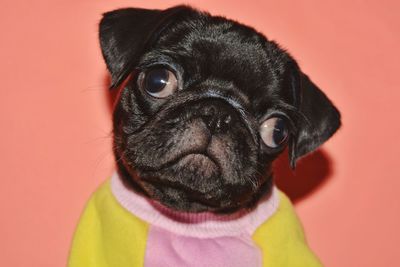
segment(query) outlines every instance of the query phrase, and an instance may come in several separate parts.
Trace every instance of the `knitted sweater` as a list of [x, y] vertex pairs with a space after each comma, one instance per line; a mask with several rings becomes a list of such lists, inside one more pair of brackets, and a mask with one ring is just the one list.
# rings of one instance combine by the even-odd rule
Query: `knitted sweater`
[[319, 261], [307, 246], [301, 225], [288, 198], [281, 192], [274, 188], [269, 196], [262, 200], [254, 210], [238, 212], [234, 214], [222, 216], [209, 213], [192, 214], [172, 211], [139, 195], [125, 187], [118, 175], [114, 174], [112, 178], [104, 183], [91, 197], [82, 215], [74, 236], [69, 258], [68, 267], [189, 267], [259, 267], [263, 266], [292, 267], [307, 267], [322, 266]]

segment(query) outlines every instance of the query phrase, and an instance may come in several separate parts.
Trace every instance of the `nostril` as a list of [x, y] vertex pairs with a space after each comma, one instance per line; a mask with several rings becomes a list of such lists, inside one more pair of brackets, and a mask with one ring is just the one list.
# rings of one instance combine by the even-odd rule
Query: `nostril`
[[208, 115], [203, 115], [202, 118], [204, 122], [209, 128], [212, 127], [212, 126], [214, 122], [214, 116]]
[[203, 109], [203, 115], [207, 116], [208, 117], [214, 117], [212, 116], [216, 115], [217, 111], [215, 106], [211, 105], [213, 106], [208, 106]]
[[200, 117], [209, 129], [211, 133], [218, 132], [224, 132], [228, 129], [235, 119], [235, 116], [229, 108], [223, 103], [214, 103], [203, 106], [200, 110]]
[[232, 116], [229, 114], [228, 114], [224, 117], [223, 121], [226, 125], [230, 124], [232, 120]]
[[215, 126], [217, 111], [216, 107], [212, 105], [211, 105], [204, 107], [202, 110], [201, 117], [206, 125], [210, 129], [214, 128]]

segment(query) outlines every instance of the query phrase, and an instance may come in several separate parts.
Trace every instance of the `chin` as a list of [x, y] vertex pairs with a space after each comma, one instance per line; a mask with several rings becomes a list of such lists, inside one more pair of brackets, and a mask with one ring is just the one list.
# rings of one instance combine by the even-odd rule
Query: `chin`
[[241, 209], [252, 209], [263, 196], [267, 196], [270, 192], [272, 188], [272, 174], [264, 169], [264, 175], [255, 179], [255, 175], [250, 179], [245, 179], [228, 177], [224, 177], [224, 171], [219, 161], [209, 156], [202, 154], [194, 153], [181, 156], [173, 162], [168, 163], [159, 170], [148, 170], [137, 168], [123, 160], [119, 164], [119, 172], [126, 182], [132, 189], [170, 209], [183, 212], [210, 212], [222, 214], [235, 212]]

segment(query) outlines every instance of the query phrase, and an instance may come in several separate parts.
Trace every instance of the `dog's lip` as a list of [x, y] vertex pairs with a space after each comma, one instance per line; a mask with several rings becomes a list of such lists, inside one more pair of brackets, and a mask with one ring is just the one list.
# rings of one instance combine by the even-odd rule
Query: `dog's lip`
[[178, 159], [174, 161], [177, 162], [187, 157], [194, 157], [199, 156], [203, 158], [206, 158], [212, 162], [218, 167], [219, 167], [218, 161], [211, 155], [209, 153], [205, 152], [193, 152], [191, 153], [186, 153], [178, 158]]
[[162, 164], [156, 167], [144, 166], [136, 167], [144, 171], [156, 171], [168, 168], [176, 164], [182, 160], [186, 157], [191, 156], [201, 156], [206, 158], [209, 160], [219, 169], [221, 168], [220, 164], [219, 164], [217, 159], [212, 155], [202, 150], [192, 150], [194, 151], [189, 151], [178, 156], [165, 162]]
[[186, 153], [184, 154], [179, 157], [172, 163], [176, 163], [182, 160], [186, 157], [191, 156], [195, 157], [197, 156], [201, 156], [206, 158], [212, 162], [218, 169], [221, 169], [221, 166], [218, 161], [216, 157], [215, 157], [211, 154], [207, 152], [203, 151], [192, 151], [194, 152]]
[[[146, 178], [142, 180], [150, 184], [155, 187], [156, 187], [160, 186], [173, 188], [181, 191], [192, 192], [191, 197], [197, 199], [196, 195], [199, 194], [203, 196], [204, 197], [200, 198], [203, 202], [205, 198], [204, 196], [211, 192], [199, 192], [195, 189], [185, 184], [178, 181], [170, 181], [160, 180], [153, 177], [146, 177]], [[200, 203], [202, 201], [195, 201]]]

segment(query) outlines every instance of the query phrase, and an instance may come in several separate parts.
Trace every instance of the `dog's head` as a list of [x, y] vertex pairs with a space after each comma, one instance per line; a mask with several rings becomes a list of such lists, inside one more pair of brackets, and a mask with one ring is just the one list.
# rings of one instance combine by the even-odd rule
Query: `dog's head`
[[207, 211], [228, 213], [252, 205], [270, 190], [272, 182], [271, 162], [288, 146], [290, 160], [293, 167], [298, 158], [314, 150], [330, 137], [340, 126], [340, 114], [326, 96], [300, 70], [294, 59], [274, 42], [268, 40], [254, 29], [231, 20], [201, 12], [186, 6], [178, 6], [164, 10], [149, 10], [132, 8], [116, 10], [105, 14], [100, 24], [100, 39], [103, 55], [112, 78], [112, 88], [121, 87], [114, 112], [114, 150], [120, 173], [131, 183], [135, 189], [173, 209], [194, 212]]

